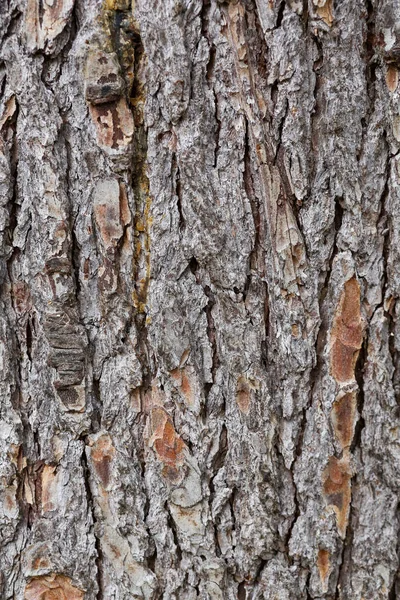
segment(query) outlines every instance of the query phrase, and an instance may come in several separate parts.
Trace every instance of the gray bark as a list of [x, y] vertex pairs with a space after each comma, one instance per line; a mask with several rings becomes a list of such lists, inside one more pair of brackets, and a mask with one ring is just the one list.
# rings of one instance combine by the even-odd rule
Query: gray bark
[[6, 600], [257, 599], [393, 600], [400, 597], [399, 561], [400, 417], [399, 321], [400, 301], [400, 0], [103, 0], [1, 0], [0, 15], [0, 596]]

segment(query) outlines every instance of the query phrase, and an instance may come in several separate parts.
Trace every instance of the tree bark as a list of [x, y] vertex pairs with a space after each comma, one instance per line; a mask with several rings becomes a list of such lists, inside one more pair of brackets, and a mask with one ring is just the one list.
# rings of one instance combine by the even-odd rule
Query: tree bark
[[400, 39], [399, 0], [89, 0], [2, 0], [0, 7], [0, 483], [0, 596], [6, 600], [257, 599], [393, 600], [400, 597], [399, 560], [400, 416], [399, 321], [400, 301]]

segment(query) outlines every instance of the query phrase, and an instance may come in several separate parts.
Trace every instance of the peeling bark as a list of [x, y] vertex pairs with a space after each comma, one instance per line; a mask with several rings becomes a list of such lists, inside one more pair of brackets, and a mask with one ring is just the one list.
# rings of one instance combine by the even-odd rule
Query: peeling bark
[[400, 596], [399, 554], [400, 428], [399, 405], [400, 383], [400, 126], [399, 99], [400, 39], [397, 1], [280, 0], [4, 0], [0, 6], [0, 418], [0, 597], [9, 600], [258, 599], [391, 600]]

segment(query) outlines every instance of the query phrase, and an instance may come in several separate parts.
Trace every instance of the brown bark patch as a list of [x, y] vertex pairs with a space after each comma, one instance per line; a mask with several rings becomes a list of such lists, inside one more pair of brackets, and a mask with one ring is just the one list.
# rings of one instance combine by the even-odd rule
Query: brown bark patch
[[112, 444], [110, 436], [106, 434], [104, 434], [94, 441], [90, 454], [94, 469], [104, 488], [107, 488], [110, 480], [111, 468], [111, 463], [115, 453], [115, 449]]
[[27, 39], [28, 48], [32, 51], [46, 47], [51, 50], [51, 42], [56, 39], [64, 29], [71, 16], [74, 3], [74, 0], [56, 0], [44, 2], [40, 2], [37, 0], [28, 0], [25, 16], [25, 31]]
[[182, 480], [182, 474], [180, 469], [172, 466], [166, 465], [165, 465], [162, 470], [162, 474], [164, 478], [171, 482], [173, 484], [179, 484]]
[[184, 444], [180, 437], [176, 433], [171, 422], [167, 421], [163, 430], [162, 438], [155, 440], [154, 447], [160, 459], [168, 465], [175, 466], [177, 462], [180, 462]]
[[42, 510], [45, 512], [52, 511], [56, 509], [58, 505], [58, 481], [57, 470], [56, 466], [50, 465], [44, 465], [41, 475], [42, 479], [41, 484], [41, 488], [42, 492], [41, 497]]
[[240, 412], [246, 415], [249, 413], [252, 397], [254, 393], [259, 387], [259, 383], [257, 381], [248, 378], [244, 376], [240, 376], [237, 381], [236, 392], [236, 401]]
[[337, 382], [344, 383], [353, 380], [354, 378], [355, 367], [358, 355], [358, 351], [351, 347], [345, 345], [340, 340], [336, 340], [332, 346], [331, 357], [332, 373]]
[[32, 565], [33, 569], [37, 571], [41, 569], [48, 569], [50, 565], [50, 561], [45, 557], [41, 556], [39, 556], [33, 559]]
[[396, 91], [398, 84], [398, 69], [393, 65], [389, 65], [387, 69], [386, 76], [386, 80], [387, 86], [390, 92], [392, 93]]
[[314, 5], [317, 5], [316, 11], [318, 15], [325, 23], [331, 27], [333, 23], [333, 14], [332, 10], [333, 6], [333, 0], [314, 0]]
[[319, 549], [318, 554], [317, 561], [317, 565], [319, 572], [321, 583], [323, 587], [324, 591], [326, 591], [327, 585], [327, 580], [328, 580], [331, 568], [330, 561], [330, 552], [324, 549]]
[[48, 575], [33, 578], [27, 585], [25, 589], [25, 600], [84, 600], [85, 595], [84, 591], [73, 585], [71, 579], [63, 575], [53, 573]]
[[362, 343], [363, 335], [363, 325], [361, 317], [360, 298], [360, 287], [354, 276], [344, 284], [344, 289], [335, 316], [333, 326], [331, 332], [331, 350], [330, 354], [331, 362], [331, 373], [338, 383], [342, 383], [354, 380], [354, 376], [355, 366]]
[[128, 199], [126, 187], [124, 183], [120, 183], [120, 194], [119, 198], [120, 202], [120, 219], [123, 226], [125, 227], [130, 224], [131, 220], [131, 212], [130, 212]]
[[194, 382], [191, 381], [192, 374], [188, 370], [187, 368], [178, 368], [171, 371], [170, 373], [172, 377], [176, 382], [186, 404], [190, 407], [194, 406], [195, 397], [195, 393], [194, 388], [196, 387]]
[[347, 453], [340, 459], [333, 457], [329, 458], [328, 464], [323, 473], [323, 495], [328, 505], [332, 507], [336, 515], [338, 531], [343, 538], [346, 531], [348, 521], [349, 509], [351, 498], [351, 473], [349, 457]]
[[163, 463], [164, 467], [162, 472], [164, 476], [172, 482], [175, 482], [181, 478], [179, 468], [184, 464], [184, 456], [183, 454], [185, 446], [184, 442], [176, 432], [173, 425], [172, 421], [167, 413], [162, 409], [157, 407], [151, 411], [151, 426], [153, 433], [150, 443], [154, 449], [159, 460]]
[[243, 377], [239, 377], [237, 384], [236, 395], [236, 401], [239, 409], [243, 414], [248, 414], [249, 410], [250, 403], [251, 397], [251, 389], [249, 383], [247, 379]]
[[347, 394], [334, 402], [331, 413], [331, 417], [334, 429], [335, 435], [340, 444], [343, 449], [350, 446], [354, 435], [356, 416], [356, 410], [357, 400], [355, 391]]
[[29, 287], [24, 281], [18, 281], [12, 284], [12, 288], [13, 298], [16, 310], [18, 314], [22, 314], [27, 312], [31, 309], [32, 305]]
[[3, 511], [5, 515], [9, 518], [17, 518], [19, 511], [19, 504], [17, 498], [18, 485], [15, 480], [11, 485], [4, 490], [3, 495]]
[[133, 117], [125, 98], [121, 98], [117, 101], [94, 105], [90, 105], [90, 113], [93, 121], [96, 127], [97, 135], [97, 139], [100, 146], [104, 146], [116, 149], [129, 145], [131, 143], [134, 129]]
[[3, 111], [0, 117], [0, 130], [2, 130], [7, 122], [11, 121], [17, 110], [17, 105], [15, 96], [13, 94], [6, 102]]

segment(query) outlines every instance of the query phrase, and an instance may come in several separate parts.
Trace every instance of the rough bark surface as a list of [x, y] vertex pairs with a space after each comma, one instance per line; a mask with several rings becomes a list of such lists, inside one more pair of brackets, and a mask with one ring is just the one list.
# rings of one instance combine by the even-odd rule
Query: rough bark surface
[[258, 599], [393, 600], [400, 597], [399, 561], [400, 421], [400, 86], [400, 1], [390, 0], [0, 0], [0, 597], [5, 600]]

